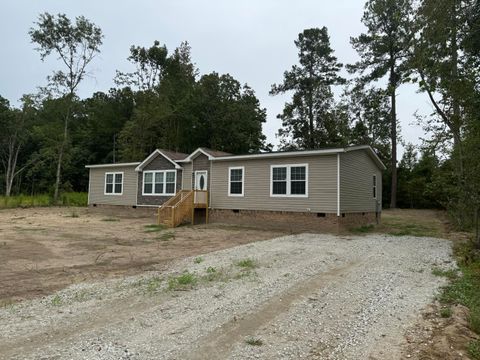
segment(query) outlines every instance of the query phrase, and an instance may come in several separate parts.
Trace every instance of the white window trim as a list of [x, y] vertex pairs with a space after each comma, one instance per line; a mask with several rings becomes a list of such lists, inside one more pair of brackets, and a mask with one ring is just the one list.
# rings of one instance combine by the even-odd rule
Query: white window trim
[[[142, 177], [143, 175], [142, 186], [142, 196], [173, 196], [176, 194], [177, 178], [177, 171], [175, 170], [150, 170], [148, 171], [144, 171]], [[164, 179], [164, 192], [162, 193], [154, 193], [155, 187], [155, 174], [157, 173], [163, 173]], [[174, 179], [174, 192], [172, 193], [166, 193], [166, 173], [168, 173], [169, 172], [173, 172], [175, 176]], [[145, 175], [148, 173], [152, 173], [152, 193], [145, 193]]]
[[[104, 195], [109, 196], [121, 196], [123, 195], [124, 181], [124, 172], [105, 172], [104, 177]], [[122, 191], [119, 193], [115, 193], [115, 177], [117, 174], [121, 174], [122, 176], [122, 183], [121, 181]], [[112, 193], [107, 193], [106, 188], [107, 190], [107, 175], [109, 175], [112, 174], [113, 176], [113, 181], [112, 186], [113, 184]]]
[[377, 187], [378, 182], [378, 178], [377, 174], [373, 174], [372, 179], [374, 178], [375, 180], [375, 182], [372, 188], [372, 191], [374, 187], [375, 191], [375, 196], [373, 196], [373, 199], [377, 199], [378, 195], [378, 185]]
[[[245, 183], [245, 167], [243, 166], [238, 166], [236, 167], [229, 167], [228, 170], [228, 196], [231, 197], [244, 197], [245, 191], [244, 187]], [[241, 180], [242, 186], [242, 193], [240, 194], [232, 194], [231, 191], [231, 170], [242, 170], [242, 182]]]
[[[304, 163], [300, 164], [286, 164], [270, 165], [270, 197], [291, 198], [308, 198], [308, 189], [309, 177], [308, 164]], [[291, 194], [291, 167], [305, 167], [305, 194]], [[273, 194], [273, 168], [284, 168], [287, 167], [287, 174], [286, 178], [287, 186], [287, 194]]]

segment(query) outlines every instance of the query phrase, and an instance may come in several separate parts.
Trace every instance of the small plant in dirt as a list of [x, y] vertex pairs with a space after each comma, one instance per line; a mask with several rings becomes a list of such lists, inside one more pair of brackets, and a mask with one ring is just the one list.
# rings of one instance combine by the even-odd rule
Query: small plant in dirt
[[191, 289], [197, 282], [197, 278], [195, 274], [187, 272], [186, 272], [181, 275], [176, 277], [170, 278], [168, 284], [168, 289], [171, 290], [184, 290]]
[[154, 277], [147, 280], [146, 284], [146, 288], [147, 292], [152, 293], [156, 292], [159, 288], [161, 285], [162, 279], [158, 277]]
[[480, 340], [474, 340], [470, 342], [468, 346], [468, 352], [472, 359], [476, 360], [480, 360]]
[[443, 318], [448, 318], [452, 316], [452, 311], [450, 307], [445, 307], [440, 310], [440, 316]]
[[148, 224], [150, 225], [145, 225], [145, 231], [146, 233], [153, 232], [157, 232], [161, 231], [165, 229], [165, 226], [160, 224]]
[[74, 218], [78, 218], [79, 216], [79, 214], [77, 212], [73, 211], [72, 211], [68, 217]]
[[256, 263], [255, 260], [251, 259], [243, 259], [237, 262], [236, 263], [237, 266], [242, 268], [245, 269], [253, 269], [256, 267]]
[[163, 232], [165, 233], [161, 233], [157, 238], [157, 240], [165, 242], [175, 238], [175, 234], [172, 232]]
[[253, 346], [261, 346], [263, 345], [263, 341], [261, 339], [253, 337], [250, 337], [245, 340], [246, 345], [247, 344]]
[[62, 301], [60, 296], [58, 295], [56, 295], [52, 298], [51, 303], [53, 306], [57, 306], [61, 305], [61, 303]]
[[442, 277], [446, 277], [449, 279], [455, 279], [457, 276], [457, 270], [453, 269], [445, 270], [438, 268], [433, 268], [432, 270], [432, 274], [436, 276]]
[[227, 273], [221, 269], [217, 269], [213, 267], [208, 267], [206, 270], [206, 275], [202, 277], [202, 280], [205, 280], [209, 282], [218, 281], [227, 281], [229, 277]]
[[112, 217], [106, 217], [108, 218], [103, 218], [102, 221], [109, 222], [115, 222], [120, 221], [120, 219]]
[[194, 259], [194, 263], [197, 264], [199, 264], [203, 262], [205, 260], [201, 257], [197, 257]]

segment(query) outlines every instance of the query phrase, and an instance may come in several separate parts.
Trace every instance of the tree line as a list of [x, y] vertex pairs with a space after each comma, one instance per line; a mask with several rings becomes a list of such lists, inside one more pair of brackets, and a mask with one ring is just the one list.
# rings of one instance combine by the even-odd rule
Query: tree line
[[[374, 148], [388, 167], [384, 177], [384, 204], [393, 207], [444, 207], [450, 210], [459, 223], [471, 221], [474, 210], [478, 208], [480, 176], [477, 154], [480, 149], [479, 101], [480, 33], [480, 1], [474, 0], [367, 0], [362, 20], [366, 32], [352, 35], [351, 44], [359, 56], [359, 62], [344, 65], [335, 56], [326, 27], [304, 29], [295, 41], [299, 62], [284, 72], [282, 83], [272, 85], [271, 96], [286, 93], [292, 96], [278, 117], [283, 122], [278, 134], [281, 150], [299, 150], [367, 143]], [[81, 99], [77, 94], [78, 87], [89, 73], [91, 63], [101, 50], [103, 34], [100, 28], [82, 16], [72, 20], [61, 14], [55, 16], [47, 13], [40, 15], [28, 33], [41, 59], [56, 57], [60, 66], [47, 79], [47, 84], [36, 93], [23, 96], [20, 108], [12, 107], [6, 99], [0, 98], [2, 184], [4, 194], [50, 192], [56, 199], [62, 190], [86, 190], [88, 180], [84, 164], [140, 160], [156, 148], [165, 148], [188, 153], [201, 145], [237, 154], [272, 150], [261, 130], [267, 114], [252, 89], [227, 74], [201, 74], [193, 63], [190, 47], [186, 41], [171, 52], [157, 40], [150, 47], [132, 46], [128, 58], [133, 70], [129, 72], [117, 71], [112, 89]], [[396, 101], [398, 90], [405, 83], [417, 84], [419, 94], [431, 103], [432, 113], [425, 117], [416, 116], [429, 137], [418, 150], [407, 145], [403, 159], [397, 159], [397, 145], [401, 140]], [[346, 80], [344, 69], [350, 74]]]

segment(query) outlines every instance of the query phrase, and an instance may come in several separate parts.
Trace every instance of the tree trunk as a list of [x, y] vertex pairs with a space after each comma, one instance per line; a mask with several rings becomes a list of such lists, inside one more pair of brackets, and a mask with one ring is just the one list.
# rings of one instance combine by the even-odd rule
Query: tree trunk
[[395, 66], [393, 62], [390, 71], [390, 80], [391, 108], [391, 144], [392, 148], [391, 155], [391, 191], [390, 208], [396, 208], [397, 204], [397, 130], [396, 107], [396, 91]]
[[69, 98], [69, 102], [67, 110], [64, 121], [64, 130], [63, 139], [59, 151], [57, 165], [56, 178], [54, 190], [54, 203], [58, 203], [59, 193], [59, 188], [61, 180], [61, 174], [63, 158], [68, 139], [68, 123], [70, 115], [73, 98], [72, 100], [73, 94], [71, 93]]

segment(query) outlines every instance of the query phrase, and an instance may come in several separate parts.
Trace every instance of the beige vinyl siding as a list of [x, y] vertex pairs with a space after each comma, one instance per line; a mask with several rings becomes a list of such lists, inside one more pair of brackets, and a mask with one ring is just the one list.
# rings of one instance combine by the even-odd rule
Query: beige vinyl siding
[[[302, 156], [261, 159], [251, 159], [219, 161], [212, 161], [211, 192], [211, 207], [219, 209], [262, 210], [281, 211], [314, 212], [337, 213], [337, 192], [336, 188], [337, 176], [337, 162], [336, 155], [317, 155], [315, 156]], [[270, 197], [270, 177], [271, 165], [285, 165], [287, 164], [308, 164], [308, 197]], [[228, 167], [244, 167], [244, 197], [228, 197]]]
[[182, 163], [183, 170], [182, 183], [182, 189], [187, 190], [191, 190], [192, 188], [192, 163]]
[[[89, 199], [89, 204], [123, 205], [130, 206], [136, 205], [137, 187], [137, 173], [135, 170], [136, 165], [131, 166], [123, 166], [99, 168], [90, 168], [89, 179], [90, 186]], [[105, 185], [105, 172], [123, 172], [123, 191], [122, 195], [104, 195]]]
[[[340, 204], [341, 212], [369, 212], [376, 211], [376, 203], [378, 200], [381, 205], [382, 197], [382, 172], [367, 152], [362, 150], [343, 153], [340, 156], [340, 181], [341, 185], [340, 190]], [[377, 177], [377, 198], [373, 199], [373, 177], [374, 173]]]

